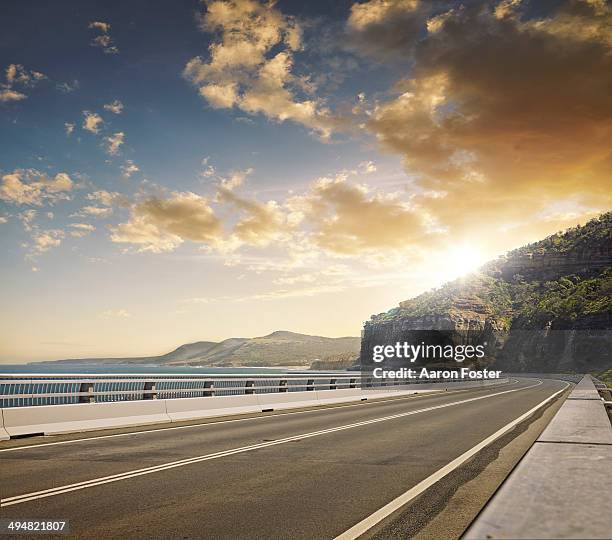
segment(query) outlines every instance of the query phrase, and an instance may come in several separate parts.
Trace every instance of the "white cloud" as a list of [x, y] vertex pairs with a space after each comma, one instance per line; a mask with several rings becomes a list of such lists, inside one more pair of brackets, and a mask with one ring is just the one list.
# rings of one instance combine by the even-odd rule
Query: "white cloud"
[[125, 178], [129, 178], [135, 173], [140, 171], [139, 167], [131, 160], [126, 160], [126, 161], [121, 167], [122, 174]]
[[33, 244], [30, 246], [31, 250], [30, 254], [33, 255], [41, 254], [60, 245], [64, 236], [64, 231], [55, 229], [53, 230], [36, 230], [32, 236]]
[[288, 219], [295, 224], [300, 224], [307, 233], [308, 241], [327, 252], [343, 256], [353, 256], [368, 252], [375, 253], [412, 249], [425, 238], [431, 243], [433, 239], [426, 229], [426, 220], [419, 210], [401, 199], [397, 194], [373, 192], [366, 186], [348, 182], [346, 174], [340, 174], [333, 177], [324, 177], [316, 181], [308, 193], [289, 199], [286, 204], [290, 214]]
[[122, 195], [117, 192], [109, 192], [105, 190], [100, 190], [93, 192], [86, 195], [86, 200], [96, 201], [106, 206], [112, 206], [113, 204], [122, 200]]
[[100, 33], [92, 39], [90, 45], [93, 47], [101, 48], [105, 54], [119, 54], [119, 49], [114, 45], [114, 41], [110, 35], [111, 24], [100, 21], [93, 21], [87, 27]]
[[71, 82], [73, 83], [65, 82], [56, 84], [56, 88], [61, 92], [66, 94], [71, 93], [79, 89], [80, 85], [79, 81], [75, 79]]
[[67, 192], [71, 191], [74, 185], [68, 174], [64, 173], [58, 173], [54, 177], [50, 177], [43, 173], [35, 169], [17, 169], [11, 173], [3, 175], [0, 185], [0, 199], [12, 204], [19, 205], [23, 205], [42, 206], [44, 201], [52, 202], [69, 199]]
[[104, 311], [100, 314], [101, 318], [106, 319], [125, 319], [131, 317], [131, 313], [124, 309], [114, 309]]
[[[201, 26], [203, 30], [220, 34], [220, 38], [209, 46], [208, 61], [200, 57], [191, 58], [184, 70], [184, 76], [196, 86], [201, 96], [214, 108], [230, 108], [235, 106], [251, 114], [263, 114], [269, 118], [281, 122], [290, 120], [307, 126], [324, 138], [329, 137], [337, 123], [321, 99], [300, 99], [296, 95], [304, 89], [305, 78], [293, 75], [293, 54], [302, 48], [301, 29], [295, 19], [284, 15], [270, 3], [264, 4], [251, 0], [215, 0], [207, 3], [206, 10], [201, 19]], [[315, 90], [314, 84], [309, 83], [309, 90]]]
[[374, 162], [372, 161], [364, 161], [359, 164], [359, 171], [364, 174], [369, 174], [375, 172], [376, 172], [377, 168]]
[[18, 214], [18, 219], [22, 222], [25, 232], [31, 232], [34, 227], [34, 220], [37, 215], [37, 211], [33, 209], [29, 209]]
[[127, 243], [140, 245], [139, 251], [150, 251], [156, 253], [173, 250], [185, 240], [190, 240], [212, 244], [216, 244], [222, 234], [221, 222], [215, 215], [207, 199], [190, 192], [180, 193], [176, 192], [166, 199], [154, 197], [133, 205], [129, 222], [120, 224], [112, 229], [111, 240], [117, 243]]
[[77, 217], [86, 218], [88, 217], [103, 218], [110, 216], [113, 212], [113, 205], [118, 204], [126, 204], [126, 198], [121, 194], [117, 192], [111, 192], [104, 190], [100, 190], [87, 194], [85, 198], [89, 201], [97, 202], [100, 205], [87, 205], [83, 207], [77, 212], [71, 215], [70, 217]]
[[221, 178], [221, 187], [227, 190], [231, 191], [236, 188], [241, 186], [249, 175], [252, 174], [253, 170], [254, 169], [250, 168], [242, 171], [241, 170], [232, 172], [229, 178]]
[[104, 122], [100, 115], [94, 112], [88, 111], [83, 111], [84, 121], [82, 127], [83, 129], [95, 134], [98, 134], [100, 130], [100, 127]]
[[106, 217], [112, 214], [113, 210], [112, 208], [108, 207], [85, 206], [77, 213], [72, 215], [71, 217], [91, 216], [96, 217]]
[[70, 233], [72, 237], [81, 238], [88, 235], [96, 229], [93, 225], [85, 223], [71, 223], [70, 226], [73, 230]]
[[4, 102], [19, 101], [26, 99], [27, 97], [26, 95], [20, 92], [13, 90], [9, 88], [0, 88], [0, 102]]
[[215, 175], [216, 171], [213, 165], [209, 163], [210, 159], [210, 157], [208, 156], [203, 159], [202, 158], [201, 164], [203, 168], [199, 175], [206, 179]]
[[0, 102], [22, 101], [28, 97], [21, 91], [15, 89], [14, 86], [20, 86], [23, 88], [31, 88], [35, 86], [41, 81], [47, 78], [43, 73], [37, 71], [27, 70], [22, 64], [9, 64], [5, 71], [5, 83], [0, 83]]
[[25, 69], [21, 64], [10, 64], [6, 69], [6, 83], [11, 86], [15, 84], [19, 84], [26, 87], [33, 87], [41, 81], [47, 78], [43, 73]]
[[98, 21], [94, 21], [89, 24], [88, 28], [92, 29], [96, 29], [102, 32], [103, 33], [108, 33], [110, 30], [111, 26], [109, 23]]
[[118, 132], [104, 138], [106, 152], [110, 155], [113, 156], [118, 154], [120, 146], [124, 144], [124, 140], [125, 136], [123, 132]]
[[122, 102], [118, 100], [115, 100], [110, 103], [104, 105], [103, 108], [108, 111], [113, 113], [114, 114], [120, 114], [123, 112], [124, 106]]

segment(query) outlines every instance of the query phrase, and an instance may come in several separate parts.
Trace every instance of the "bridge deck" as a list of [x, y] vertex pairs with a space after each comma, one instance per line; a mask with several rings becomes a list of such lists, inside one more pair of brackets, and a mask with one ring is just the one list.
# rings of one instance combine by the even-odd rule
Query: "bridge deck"
[[[530, 379], [499, 387], [450, 392], [316, 410], [282, 413], [118, 436], [85, 440], [40, 446], [54, 439], [23, 440], [28, 448], [0, 446], [3, 518], [69, 518], [72, 532], [88, 538], [115, 537], [144, 538], [156, 537], [205, 538], [334, 538], [432, 474], [565, 386], [563, 382]], [[435, 509], [416, 500], [411, 509], [403, 509], [397, 519], [400, 523], [403, 515], [416, 515], [411, 524], [425, 526], [436, 514]], [[466, 478], [453, 474], [433, 486], [434, 495], [445, 501]], [[495, 456], [476, 456], [469, 464], [469, 476], [477, 475]]]

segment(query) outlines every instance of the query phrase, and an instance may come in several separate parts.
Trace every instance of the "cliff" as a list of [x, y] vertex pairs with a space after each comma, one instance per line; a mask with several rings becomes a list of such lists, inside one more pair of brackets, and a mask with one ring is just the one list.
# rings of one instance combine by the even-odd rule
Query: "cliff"
[[425, 338], [430, 332], [440, 332], [450, 344], [486, 344], [487, 355], [479, 363], [510, 371], [595, 371], [612, 368], [612, 212], [608, 212], [580, 227], [576, 227], [513, 251], [485, 265], [476, 273], [446, 284], [440, 288], [403, 302], [388, 312], [372, 316], [364, 325], [361, 350], [362, 363], [370, 359], [373, 345]]

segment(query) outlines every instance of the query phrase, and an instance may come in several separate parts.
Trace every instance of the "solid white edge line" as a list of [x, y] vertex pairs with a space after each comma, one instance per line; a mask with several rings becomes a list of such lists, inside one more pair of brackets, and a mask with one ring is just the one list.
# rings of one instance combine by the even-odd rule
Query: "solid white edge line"
[[312, 413], [326, 410], [377, 404], [392, 402], [437, 395], [448, 395], [456, 393], [484, 389], [488, 389], [507, 384], [517, 384], [519, 380], [509, 378], [509, 382], [487, 386], [466, 388], [448, 391], [436, 390], [429, 392], [421, 393], [417, 390], [412, 394], [401, 397], [396, 397], [388, 399], [377, 399], [373, 401], [364, 401], [332, 406], [315, 406], [316, 408], [300, 411], [280, 412], [269, 415], [223, 420], [215, 420], [215, 417], [202, 418], [201, 420], [213, 420], [207, 422], [178, 426], [162, 427], [158, 429], [152, 429], [115, 434], [105, 435], [44, 443], [4, 448], [0, 448], [0, 453], [54, 446], [114, 438], [149, 434], [173, 430], [202, 428], [222, 424], [267, 419], [283, 416]]
[[571, 385], [564, 381], [564, 387], [516, 419], [506, 425], [425, 479], [349, 529], [335, 538], [334, 540], [355, 540], [382, 521], [414, 499], [451, 472], [456, 469], [481, 450], [510, 430], [567, 389]]
[[176, 461], [89, 480], [39, 491], [3, 498], [0, 503], [0, 507], [15, 505], [32, 500], [39, 499], [109, 483], [200, 462], [268, 447], [322, 435], [413, 415], [489, 398], [509, 393], [526, 390], [543, 384], [540, 379], [536, 384], [524, 387], [467, 399], [377, 418], [307, 433], [300, 434], [276, 440], [217, 452]]

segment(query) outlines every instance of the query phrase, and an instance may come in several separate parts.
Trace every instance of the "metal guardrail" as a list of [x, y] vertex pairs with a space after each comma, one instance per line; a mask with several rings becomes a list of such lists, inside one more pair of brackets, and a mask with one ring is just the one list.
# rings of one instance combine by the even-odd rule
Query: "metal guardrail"
[[[54, 374], [22, 374], [0, 375], [0, 408], [27, 406], [162, 399], [223, 396], [306, 391], [319, 391], [358, 388], [373, 388], [406, 385], [405, 379], [385, 379], [363, 378], [359, 372], [343, 372], [338, 374], [228, 375], [174, 375], [170, 376], [147, 374], [128, 375]], [[441, 380], [427, 382], [446, 382]]]

